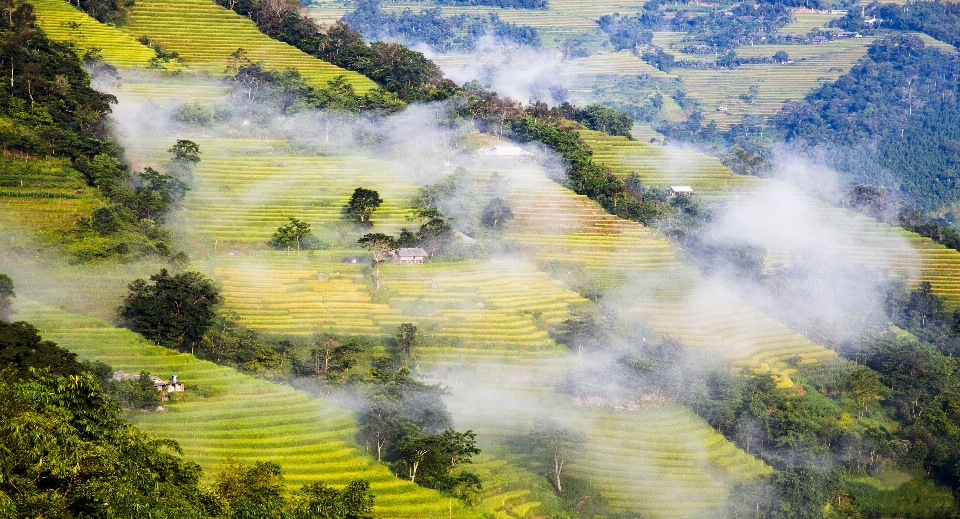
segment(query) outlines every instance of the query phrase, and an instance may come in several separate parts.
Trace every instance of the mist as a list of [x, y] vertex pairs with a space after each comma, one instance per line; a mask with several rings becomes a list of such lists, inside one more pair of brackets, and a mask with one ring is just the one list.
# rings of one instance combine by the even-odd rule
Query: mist
[[[551, 353], [549, 367], [540, 367], [506, 358], [479, 366], [444, 366], [436, 376], [449, 391], [446, 402], [458, 427], [484, 431], [498, 440], [528, 433], [538, 419], [547, 416], [583, 433], [594, 429], [599, 411], [625, 417], [623, 424], [647, 411], [673, 406], [710, 371], [756, 350], [768, 338], [756, 323], [778, 327], [777, 319], [806, 337], [835, 344], [867, 332], [884, 321], [886, 291], [897, 279], [916, 280], [917, 255], [903, 237], [866, 218], [830, 205], [841, 203], [844, 184], [834, 171], [783, 152], [775, 179], [755, 184], [715, 208], [701, 235], [703, 245], [720, 250], [741, 250], [761, 259], [755, 276], [745, 276], [735, 256], [714, 255], [702, 274], [688, 264], [632, 274], [618, 287], [602, 289], [595, 304], [584, 298], [577, 309], [589, 308], [599, 315], [606, 334], [580, 357], [575, 351]], [[120, 100], [112, 117], [134, 171], [166, 161], [165, 151], [178, 137], [201, 140], [201, 157], [288, 154], [340, 158], [332, 170], [351, 176], [362, 158], [391, 169], [397, 184], [430, 185], [463, 171], [463, 183], [439, 201], [455, 229], [477, 234], [477, 202], [536, 188], [543, 178], [564, 178], [563, 163], [553, 154], [527, 146], [538, 155], [523, 167], [494, 157], [477, 156], [476, 150], [497, 142], [466, 124], [453, 123], [445, 103], [413, 105], [395, 115], [373, 119], [309, 110], [286, 115], [267, 103], [246, 102], [235, 97], [223, 108], [220, 119], [198, 128], [176, 120], [185, 105], [173, 99], [146, 100], [125, 90], [129, 77], [123, 86], [111, 88]], [[460, 83], [474, 79], [513, 99], [556, 103], [567, 99], [557, 57], [527, 48], [506, 53], [491, 44], [468, 57], [465, 64], [453, 65], [451, 56], [437, 57], [448, 77]], [[279, 173], [231, 195], [239, 214], [255, 214], [291, 187], [290, 180]], [[544, 269], [532, 252], [520, 245], [499, 248], [496, 268], [505, 279], [526, 269]], [[44, 283], [42, 271], [13, 270], [12, 274], [30, 298], [52, 289], [63, 277]], [[338, 247], [352, 247], [360, 231], [324, 227], [317, 232]], [[197, 265], [207, 269], [226, 249], [212, 249], [198, 241], [190, 252]], [[189, 211], [180, 211], [170, 216], [171, 227], [185, 236], [199, 235]], [[247, 278], [263, 279], [271, 267], [253, 257], [235, 263]], [[673, 168], [685, 169], [696, 160], [687, 149], [666, 147]], [[222, 82], [177, 80], [173, 85], [223, 93]], [[679, 501], [692, 487], [680, 481], [660, 497]], [[580, 232], [580, 228], [558, 220], [543, 223], [544, 231]], [[658, 478], [658, 466], [649, 460], [639, 460], [636, 472]], [[703, 450], [698, 438], [679, 437], [683, 450]], [[411, 192], [391, 202], [404, 207], [412, 204]], [[670, 323], [662, 316], [672, 311], [686, 318]], [[643, 371], [646, 362], [657, 362], [667, 367]], [[504, 238], [490, 237], [492, 244], [512, 240], [509, 229]], [[123, 286], [116, 283], [108, 297], [118, 298]], [[682, 277], [682, 289], [663, 295]], [[236, 141], [216, 148], [216, 140], [230, 138]], [[556, 335], [558, 323], [551, 323], [548, 330]], [[723, 323], [724, 334], [716, 333], [717, 323]], [[37, 286], [22, 282], [29, 276]]]
[[506, 49], [495, 37], [487, 36], [479, 40], [475, 49], [469, 53], [438, 53], [427, 48], [418, 49], [441, 67], [445, 76], [459, 84], [476, 81], [503, 96], [522, 102], [542, 101], [554, 106], [568, 100], [572, 81], [561, 74], [561, 56], [559, 52], [542, 48], [523, 47]]

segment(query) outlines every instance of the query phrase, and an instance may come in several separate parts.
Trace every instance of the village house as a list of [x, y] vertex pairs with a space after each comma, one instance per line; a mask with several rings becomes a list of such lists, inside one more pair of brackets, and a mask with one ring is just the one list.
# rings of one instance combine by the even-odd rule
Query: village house
[[671, 198], [676, 196], [680, 194], [693, 194], [692, 186], [670, 186], [668, 196]]
[[[150, 375], [150, 378], [153, 382], [154, 387], [161, 393], [162, 400], [168, 400], [171, 393], [184, 391], [184, 384], [178, 380], [178, 375], [173, 374], [170, 381], [164, 380], [157, 376]], [[122, 371], [113, 372], [111, 379], [112, 381], [133, 380], [140, 380], [140, 374], [129, 374]]]
[[724, 112], [728, 111], [728, 107], [724, 106], [718, 106], [717, 109], [718, 112]]
[[391, 253], [392, 261], [393, 264], [422, 264], [428, 256], [427, 252], [420, 248], [399, 248]]

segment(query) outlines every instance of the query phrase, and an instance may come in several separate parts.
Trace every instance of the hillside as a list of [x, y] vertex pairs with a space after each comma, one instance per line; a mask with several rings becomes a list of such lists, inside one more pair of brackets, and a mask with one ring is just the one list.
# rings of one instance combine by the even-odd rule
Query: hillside
[[252, 62], [261, 62], [266, 69], [284, 70], [289, 67], [297, 69], [310, 85], [324, 89], [329, 81], [342, 74], [360, 95], [377, 86], [372, 81], [357, 73], [345, 70], [310, 56], [295, 48], [272, 39], [260, 32], [252, 21], [206, 0], [175, 0], [167, 2], [137, 2], [131, 12], [129, 22], [121, 28], [110, 27], [100, 23], [61, 0], [42, 0], [35, 3], [40, 26], [54, 39], [75, 42], [81, 50], [96, 46], [100, 48], [105, 61], [118, 67], [147, 67], [156, 54], [151, 48], [138, 42], [138, 38], [145, 37], [152, 43], [161, 44], [166, 51], [179, 53], [177, 60], [165, 60], [156, 66], [170, 70], [186, 70], [218, 76], [226, 75], [232, 54], [242, 48]]
[[[109, 129], [92, 139], [107, 152], [39, 157], [5, 148], [0, 164], [0, 275], [0, 311], [15, 291], [15, 317], [37, 325], [44, 338], [116, 370], [179, 376], [189, 389], [158, 412], [125, 412], [143, 431], [179, 441], [185, 460], [200, 464], [207, 484], [230, 462], [276, 461], [290, 491], [317, 480], [341, 487], [357, 477], [371, 483], [377, 517], [654, 517], [736, 517], [801, 507], [810, 518], [868, 513], [922, 517], [955, 509], [956, 412], [960, 381], [953, 355], [960, 354], [960, 253], [845, 207], [848, 188], [806, 162], [792, 165], [800, 182], [735, 174], [715, 156], [659, 138], [645, 142], [583, 129], [568, 141], [597, 165], [590, 199], [564, 186], [570, 164], [556, 158], [558, 128], [577, 125], [542, 114], [525, 119], [545, 135], [512, 147], [507, 102], [480, 88], [466, 100], [480, 114], [458, 115], [451, 102], [411, 104], [397, 114], [329, 104], [324, 112], [294, 103], [317, 92], [304, 88], [286, 106], [236, 98], [218, 77], [228, 73], [230, 55], [240, 48], [268, 69], [296, 68], [314, 87], [342, 74], [359, 93], [376, 84], [263, 35], [251, 20], [206, 0], [138, 0], [122, 28], [98, 23], [60, 0], [41, 0], [38, 21], [57, 41], [72, 41], [121, 69], [106, 88], [117, 97]], [[560, 1], [536, 11], [477, 6], [443, 8], [453, 13], [489, 13], [542, 28], [547, 47], [589, 49], [588, 56], [557, 60], [546, 73], [567, 82], [578, 102], [662, 103], [657, 112], [677, 124], [700, 110], [721, 129], [736, 126], [744, 115], [772, 115], [818, 86], [825, 101], [875, 38], [839, 38], [820, 44], [739, 45], [736, 54], [749, 59], [789, 50], [794, 63], [754, 62], [731, 68], [657, 68], [628, 50], [613, 52], [594, 20], [614, 9], [640, 11], [643, 4]], [[172, 341], [166, 349], [119, 325], [123, 295], [161, 268], [209, 277], [221, 297], [217, 327], [198, 342]], [[438, 435], [406, 416], [404, 390], [416, 395], [415, 411], [475, 438], [482, 453], [461, 467], [480, 476], [483, 486], [437, 486], [415, 472]], [[377, 263], [362, 245], [370, 237], [430, 250], [423, 264]], [[4, 106], [4, 129], [44, 114], [33, 106], [32, 82]], [[691, 60], [686, 32], [660, 30], [651, 43]], [[383, 463], [377, 461], [381, 438], [357, 433], [384, 415], [395, 421]], [[780, 33], [810, 31], [833, 19], [825, 13], [799, 13]], [[652, 204], [658, 215], [646, 224], [617, 217], [617, 204]], [[494, 66], [504, 55], [440, 55], [445, 66]], [[77, 256], [71, 249], [125, 251], [144, 236], [152, 250], [136, 255]], [[349, 206], [362, 187], [378, 198], [367, 222]], [[302, 243], [281, 242], [282, 226], [298, 221], [311, 229]], [[336, 371], [320, 370], [331, 343], [345, 348]], [[171, 186], [181, 194], [157, 211], [145, 211]], [[316, 16], [340, 16], [341, 2], [311, 6]], [[220, 342], [253, 358], [209, 353]], [[686, 14], [667, 6], [671, 16], [699, 16], [713, 7], [696, 5]], [[692, 196], [666, 191], [679, 184], [692, 186]], [[193, 146], [188, 159], [178, 157], [177, 146]], [[68, 92], [58, 78], [43, 87]], [[401, 2], [386, 9], [428, 6]]]

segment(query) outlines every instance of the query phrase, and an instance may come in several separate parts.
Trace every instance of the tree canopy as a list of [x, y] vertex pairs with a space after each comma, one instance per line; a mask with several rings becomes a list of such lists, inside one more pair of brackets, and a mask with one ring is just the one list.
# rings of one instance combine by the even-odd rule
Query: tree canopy
[[129, 292], [118, 311], [120, 317], [128, 327], [158, 344], [172, 348], [189, 348], [191, 352], [200, 341], [216, 315], [216, 308], [222, 301], [218, 289], [211, 280], [196, 272], [184, 272], [172, 275], [164, 268], [159, 273], [152, 275], [149, 283], [141, 278], [128, 285]]
[[374, 211], [376, 211], [383, 202], [377, 191], [359, 187], [356, 188], [347, 205], [347, 212], [360, 222], [367, 222]]
[[302, 249], [314, 249], [320, 243], [312, 234], [309, 224], [293, 217], [288, 217], [290, 222], [279, 227], [271, 239], [269, 243], [273, 248], [290, 250], [294, 248], [298, 251]]

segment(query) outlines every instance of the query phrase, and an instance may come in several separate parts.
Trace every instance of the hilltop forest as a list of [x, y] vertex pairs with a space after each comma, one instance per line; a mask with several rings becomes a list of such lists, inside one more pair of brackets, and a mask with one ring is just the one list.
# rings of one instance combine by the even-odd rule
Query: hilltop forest
[[[392, 518], [637, 518], [641, 517], [960, 518], [960, 235], [954, 225], [960, 152], [955, 5], [925, 2], [860, 6], [840, 2], [672, 3], [653, 0], [614, 10], [542, 1], [445, 0], [425, 3], [302, 3], [291, 0], [0, 1], [0, 134], [0, 492], [1, 517]], [[768, 72], [793, 66], [802, 88], [773, 100]], [[818, 45], [847, 60], [824, 68]]]

